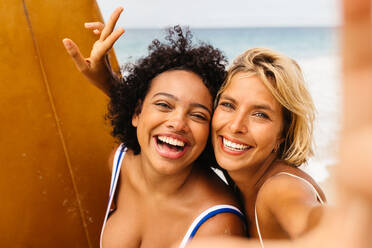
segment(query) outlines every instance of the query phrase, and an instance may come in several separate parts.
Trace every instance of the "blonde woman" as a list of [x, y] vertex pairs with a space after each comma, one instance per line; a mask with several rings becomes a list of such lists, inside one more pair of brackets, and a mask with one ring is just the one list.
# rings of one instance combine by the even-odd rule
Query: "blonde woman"
[[[371, 122], [372, 118], [372, 108], [371, 99], [372, 85], [370, 79], [372, 75], [372, 50], [371, 7], [371, 1], [365, 0], [356, 2], [352, 0], [343, 0], [344, 17], [343, 40], [343, 81], [344, 93], [343, 130], [341, 134], [340, 149], [340, 163], [336, 168], [335, 178], [338, 186], [336, 206], [324, 208], [324, 216], [314, 230], [294, 241], [277, 241], [271, 240], [265, 241], [266, 248], [284, 248], [293, 247], [297, 248], [330, 247], [353, 247], [364, 248], [371, 247], [372, 240], [371, 236], [372, 220], [372, 184], [370, 178], [372, 171], [370, 145], [372, 138]], [[231, 248], [258, 247], [258, 243], [253, 240], [242, 239], [212, 238], [194, 241], [188, 248], [214, 247], [219, 248], [227, 247]]]
[[286, 56], [266, 48], [255, 48], [246, 51], [235, 60], [229, 69], [227, 79], [218, 93], [214, 115], [212, 121], [212, 140], [217, 162], [225, 170], [241, 196], [249, 226], [250, 236], [258, 238], [263, 246], [263, 239], [290, 239], [297, 238], [311, 228], [318, 222], [321, 212], [320, 206], [325, 202], [324, 194], [315, 181], [298, 167], [306, 162], [313, 152], [313, 132], [314, 106], [310, 95], [306, 88], [300, 67], [295, 61]]

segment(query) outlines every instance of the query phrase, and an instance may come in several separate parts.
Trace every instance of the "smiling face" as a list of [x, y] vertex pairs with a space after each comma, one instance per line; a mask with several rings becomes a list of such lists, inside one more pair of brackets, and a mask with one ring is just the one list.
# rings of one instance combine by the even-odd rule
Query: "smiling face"
[[282, 140], [281, 136], [283, 123], [282, 111], [282, 107], [266, 87], [257, 76], [250, 76], [246, 73], [238, 72], [231, 79], [230, 83], [221, 95], [212, 120], [212, 139], [216, 158], [219, 165], [228, 171], [234, 171], [261, 165], [278, 146]]
[[137, 127], [137, 136], [139, 144], [141, 148], [141, 155], [144, 160], [152, 164], [153, 168], [163, 174], [171, 174], [181, 170], [192, 164], [202, 152], [207, 142], [212, 109], [212, 98], [207, 88], [203, 83], [201, 78], [197, 75], [191, 72], [182, 70], [174, 70], [161, 73], [152, 80], [151, 87], [142, 104], [141, 112], [133, 117], [132, 122], [133, 126]]

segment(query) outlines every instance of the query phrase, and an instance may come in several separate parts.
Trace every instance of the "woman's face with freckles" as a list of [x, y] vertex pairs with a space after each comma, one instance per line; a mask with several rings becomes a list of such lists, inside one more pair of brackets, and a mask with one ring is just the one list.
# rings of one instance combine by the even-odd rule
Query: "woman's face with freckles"
[[268, 157], [274, 149], [278, 148], [282, 140], [281, 134], [283, 126], [282, 106], [274, 97], [260, 79], [256, 76], [242, 72], [238, 72], [231, 79], [230, 83], [221, 95], [212, 120], [212, 140], [217, 161], [220, 166], [228, 171], [234, 171], [261, 165]]
[[173, 70], [164, 72], [155, 77], [151, 82], [151, 86], [142, 104], [141, 112], [133, 117], [132, 122], [133, 126], [137, 127], [137, 136], [141, 149], [141, 155], [147, 162], [152, 164], [153, 168], [161, 174], [171, 174], [176, 173], [189, 166], [194, 162], [204, 149], [208, 139], [212, 108], [212, 96], [200, 77], [195, 73], [183, 70]]

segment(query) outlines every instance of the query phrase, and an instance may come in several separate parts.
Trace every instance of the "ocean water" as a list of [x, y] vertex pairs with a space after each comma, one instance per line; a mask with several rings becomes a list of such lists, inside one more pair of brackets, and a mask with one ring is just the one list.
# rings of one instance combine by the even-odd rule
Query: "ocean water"
[[[338, 37], [338, 28], [310, 27], [303, 28], [299, 27], [269, 28], [191, 29], [194, 40], [206, 42], [222, 50], [230, 62], [238, 55], [249, 48], [258, 47], [267, 47], [288, 55], [297, 61], [302, 69], [310, 92], [314, 100], [317, 110], [317, 117], [315, 125], [315, 154], [307, 165], [302, 166], [304, 170], [311, 174], [317, 181], [322, 182], [328, 177], [327, 167], [337, 163], [336, 157], [341, 107], [341, 98], [340, 63]], [[128, 29], [122, 38], [118, 40], [114, 47], [119, 63], [133, 62], [142, 56], [147, 55], [147, 47], [154, 38], [162, 39], [166, 32], [161, 29]]]

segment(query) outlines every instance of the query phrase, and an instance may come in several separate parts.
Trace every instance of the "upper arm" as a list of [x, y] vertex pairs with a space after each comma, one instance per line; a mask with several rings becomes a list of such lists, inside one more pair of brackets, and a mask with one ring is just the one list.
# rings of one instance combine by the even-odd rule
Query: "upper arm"
[[307, 231], [317, 224], [321, 217], [321, 207], [317, 199], [316, 194], [311, 186], [301, 180], [285, 175], [281, 175], [276, 177], [275, 177], [262, 187], [262, 190], [260, 198], [266, 208], [276, 220], [280, 226], [291, 238], [295, 238]]
[[196, 237], [206, 236], [211, 235], [230, 235], [245, 236], [245, 226], [243, 221], [238, 215], [231, 213], [219, 213], [209, 219], [201, 225], [195, 236]]

